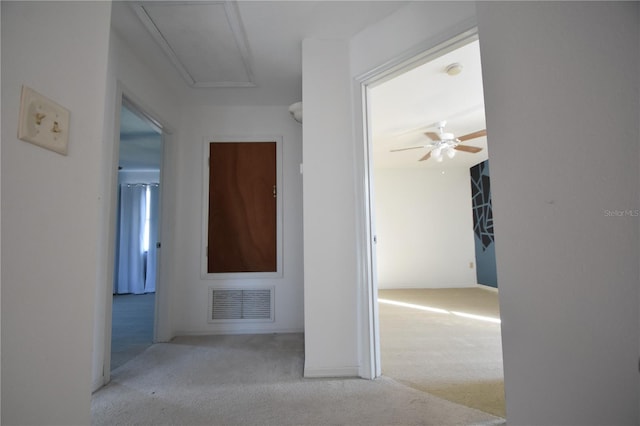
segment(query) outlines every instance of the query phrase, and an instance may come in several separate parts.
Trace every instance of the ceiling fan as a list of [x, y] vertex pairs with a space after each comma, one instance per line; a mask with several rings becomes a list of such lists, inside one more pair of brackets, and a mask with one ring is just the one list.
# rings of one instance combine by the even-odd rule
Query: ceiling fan
[[482, 148], [466, 145], [462, 145], [461, 142], [479, 137], [486, 136], [486, 129], [481, 130], [461, 136], [457, 139], [454, 134], [445, 132], [446, 121], [441, 121], [437, 123], [438, 133], [432, 132], [426, 132], [425, 135], [433, 142], [405, 148], [394, 149], [390, 152], [396, 152], [414, 149], [425, 148], [430, 148], [432, 149], [417, 161], [423, 161], [427, 160], [433, 156], [439, 162], [443, 160], [443, 155], [446, 154], [449, 158], [453, 158], [456, 154], [456, 150], [475, 154], [481, 151]]

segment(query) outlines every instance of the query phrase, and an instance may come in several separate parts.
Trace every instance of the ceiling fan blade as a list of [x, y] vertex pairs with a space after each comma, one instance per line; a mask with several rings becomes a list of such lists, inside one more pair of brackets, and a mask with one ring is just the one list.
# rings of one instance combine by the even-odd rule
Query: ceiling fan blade
[[480, 152], [483, 148], [473, 146], [465, 145], [457, 145], [454, 149], [465, 152], [472, 153], [476, 153]]
[[437, 141], [436, 142], [440, 140], [440, 137], [437, 133], [433, 132], [425, 132], [424, 134], [433, 141]]
[[391, 152], [397, 152], [409, 150], [422, 148], [425, 147], [421, 145], [420, 146], [416, 146], [404, 148], [393, 149], [389, 151]]
[[429, 151], [429, 152], [419, 159], [418, 161], [425, 161], [429, 159], [431, 155], [431, 151]]
[[484, 136], [488, 135], [487, 134], [486, 129], [484, 129], [469, 134], [458, 137], [459, 141], [464, 141]]

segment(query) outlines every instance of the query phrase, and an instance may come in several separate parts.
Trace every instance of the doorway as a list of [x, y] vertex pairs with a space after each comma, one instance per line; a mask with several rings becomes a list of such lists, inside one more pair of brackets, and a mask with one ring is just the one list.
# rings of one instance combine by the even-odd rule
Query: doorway
[[486, 286], [497, 287], [497, 282], [480, 283], [475, 231], [482, 225], [482, 243], [493, 244], [493, 222], [487, 211], [486, 194], [474, 187], [474, 169], [485, 171], [488, 191], [488, 160], [479, 48], [476, 30], [471, 30], [396, 66], [363, 83], [367, 129], [368, 177], [366, 221], [373, 237], [369, 250], [371, 301], [374, 315], [373, 348], [377, 375], [384, 374], [416, 388], [450, 400], [504, 417], [504, 400], [498, 293]]
[[160, 185], [163, 137], [162, 128], [124, 96], [120, 109], [120, 138], [118, 163], [117, 210], [111, 332], [111, 372], [120, 367], [150, 346], [155, 339], [156, 284], [159, 261], [158, 253], [159, 247]]

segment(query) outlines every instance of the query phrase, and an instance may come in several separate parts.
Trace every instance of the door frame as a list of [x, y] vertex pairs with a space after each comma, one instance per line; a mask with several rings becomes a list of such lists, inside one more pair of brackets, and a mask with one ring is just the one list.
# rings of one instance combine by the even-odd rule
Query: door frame
[[[202, 186], [202, 194], [201, 257], [200, 261], [201, 267], [201, 278], [208, 280], [257, 279], [282, 278], [283, 274], [283, 173], [282, 167], [283, 151], [283, 136], [230, 136], [209, 136], [203, 139]], [[207, 266], [208, 224], [209, 198], [209, 144], [214, 142], [221, 143], [276, 142], [276, 185], [277, 189], [276, 210], [276, 254], [277, 258], [276, 267], [276, 272], [240, 272], [218, 273], [209, 273]]]
[[[162, 147], [160, 176], [159, 183], [158, 240], [160, 244], [167, 233], [165, 227], [166, 205], [163, 201], [165, 197], [166, 172], [168, 163], [168, 154], [172, 131], [169, 125], [149, 107], [119, 81], [117, 81], [114, 111], [114, 130], [110, 170], [107, 175], [108, 183], [108, 192], [104, 195], [110, 197], [109, 201], [107, 247], [106, 287], [102, 296], [105, 309], [105, 321], [103, 329], [104, 342], [102, 385], [109, 383], [111, 371], [111, 351], [113, 300], [113, 286], [115, 263], [115, 255], [118, 208], [118, 178], [117, 174], [119, 162], [120, 146], [120, 115], [123, 104], [131, 108], [161, 129]], [[156, 276], [156, 293], [154, 311], [154, 323], [153, 342], [161, 342], [170, 340], [171, 334], [169, 323], [167, 267], [162, 260], [162, 249], [157, 251]]]
[[373, 379], [381, 376], [380, 334], [377, 295], [378, 291], [376, 249], [374, 174], [373, 169], [373, 138], [371, 124], [370, 90], [380, 84], [462, 46], [478, 39], [478, 31], [475, 19], [463, 22], [437, 37], [409, 50], [395, 58], [355, 78], [354, 90], [355, 118], [360, 116], [362, 125], [360, 129], [356, 126], [358, 144], [363, 144], [357, 148], [356, 165], [356, 173], [358, 177], [357, 198], [358, 237], [357, 248], [361, 313], [360, 317], [362, 357], [359, 375], [364, 378]]

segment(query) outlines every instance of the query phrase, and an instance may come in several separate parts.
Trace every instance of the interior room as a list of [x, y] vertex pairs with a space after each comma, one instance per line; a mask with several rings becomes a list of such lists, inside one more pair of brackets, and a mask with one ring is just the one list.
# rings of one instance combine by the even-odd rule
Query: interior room
[[[472, 184], [471, 169], [489, 159], [487, 142], [479, 40], [473, 40], [436, 57], [372, 88], [370, 97], [372, 126], [373, 176], [375, 199], [378, 287], [382, 289], [417, 287], [421, 288], [470, 287], [479, 283], [497, 289], [497, 282], [478, 280], [476, 269], [491, 266], [482, 262], [476, 267], [476, 239], [481, 241], [473, 215], [474, 200], [479, 195]], [[492, 220], [488, 217], [488, 226], [478, 223], [492, 233]]]
[[472, 39], [422, 59], [370, 89], [372, 140], [372, 196], [374, 203], [378, 300], [382, 374], [398, 380], [411, 386], [501, 417], [505, 417], [500, 321], [495, 261], [495, 251], [489, 173], [489, 154], [486, 130], [479, 40]]
[[146, 349], [154, 342], [155, 299], [158, 257], [158, 225], [160, 206], [160, 171], [162, 163], [162, 130], [133, 105], [125, 99], [120, 112], [120, 120], [118, 166], [118, 194], [116, 238], [116, 253], [114, 259], [114, 276], [111, 329], [111, 371], [122, 365]]
[[[638, 2], [239, 1], [210, 2], [100, 1], [1, 2], [0, 288], [1, 416], [2, 424], [210, 424], [218, 419], [225, 424], [503, 424], [574, 425], [637, 424], [640, 418], [639, 342], [639, 148], [640, 12]], [[386, 377], [381, 370], [380, 327], [374, 265], [375, 235], [370, 214], [369, 172], [371, 113], [366, 106], [371, 84], [461, 37], [476, 34], [479, 39], [486, 125], [455, 129], [451, 116], [443, 131], [459, 136], [484, 128], [490, 136], [490, 173], [498, 284], [506, 417], [489, 414]], [[111, 340], [116, 248], [120, 114], [124, 97], [162, 128], [163, 151], [153, 346], [111, 372]], [[275, 259], [262, 271], [211, 272], [208, 266], [209, 195], [212, 143], [270, 143], [275, 172], [259, 194], [273, 203]], [[460, 259], [462, 275], [473, 278], [473, 247]], [[219, 318], [220, 300], [232, 302]], [[433, 322], [452, 320], [443, 313]]]

